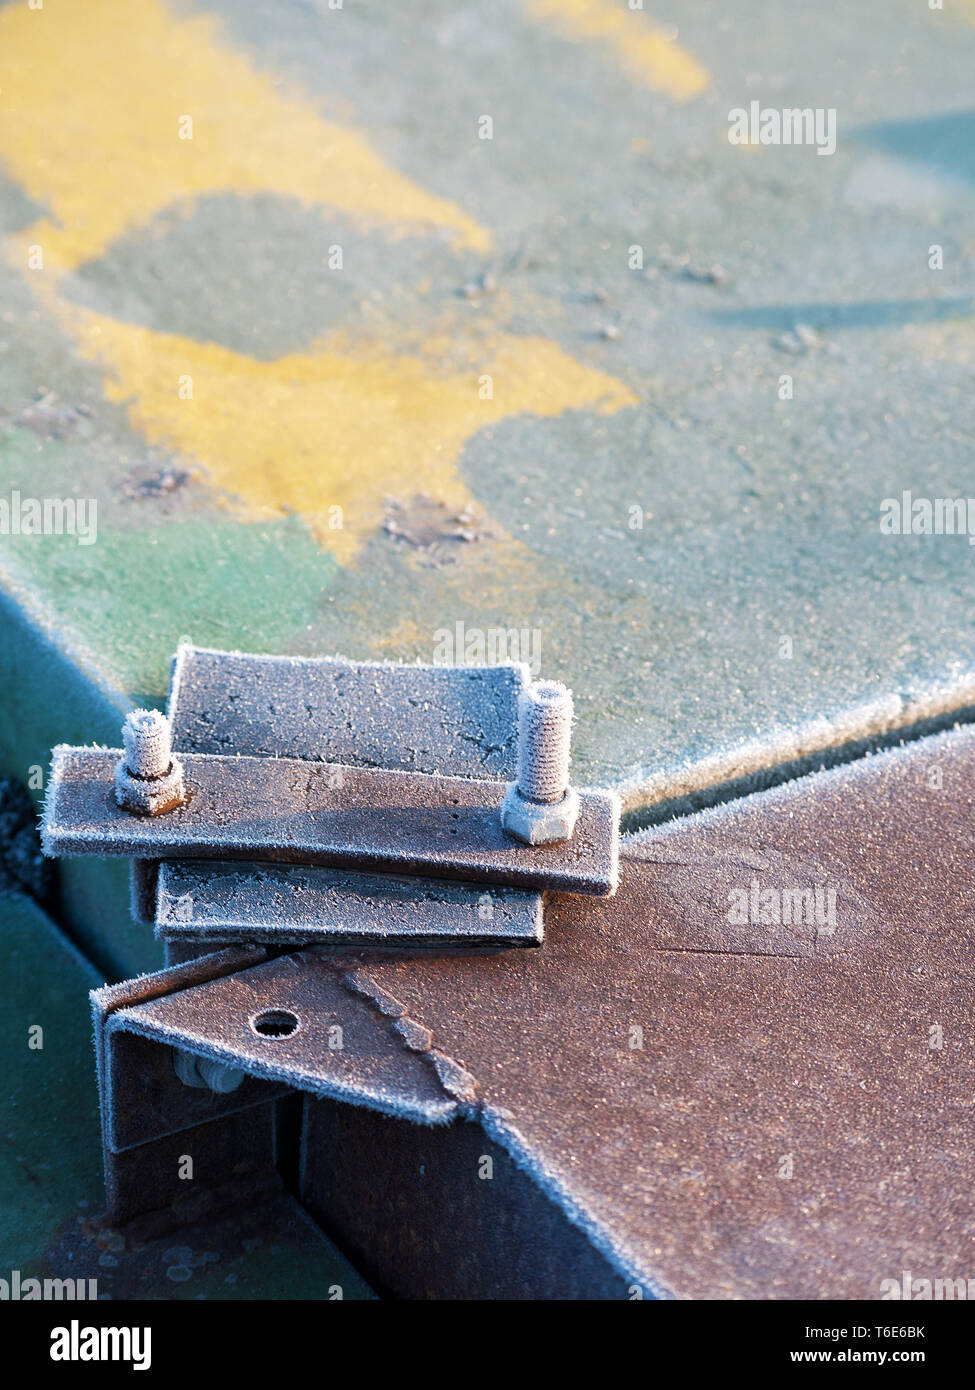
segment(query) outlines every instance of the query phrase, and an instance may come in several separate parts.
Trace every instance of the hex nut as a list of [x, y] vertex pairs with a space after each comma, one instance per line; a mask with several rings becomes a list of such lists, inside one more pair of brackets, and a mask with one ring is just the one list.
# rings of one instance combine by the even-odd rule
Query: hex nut
[[153, 778], [139, 778], [132, 775], [123, 756], [115, 767], [115, 794], [118, 805], [126, 810], [152, 816], [160, 815], [182, 804], [185, 798], [184, 776], [182, 766], [176, 758], [172, 758], [168, 772], [162, 776]]
[[579, 798], [574, 789], [568, 787], [561, 800], [554, 802], [540, 802], [526, 798], [519, 792], [517, 783], [509, 783], [501, 808], [501, 819], [503, 830], [527, 845], [537, 846], [557, 843], [570, 839], [573, 833], [579, 810]]

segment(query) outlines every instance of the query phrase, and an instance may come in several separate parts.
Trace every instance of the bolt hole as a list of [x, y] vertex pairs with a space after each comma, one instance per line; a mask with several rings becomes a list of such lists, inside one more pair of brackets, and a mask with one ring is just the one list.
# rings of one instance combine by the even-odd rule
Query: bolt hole
[[299, 1029], [299, 1018], [288, 1010], [267, 1010], [257, 1015], [251, 1019], [251, 1026], [254, 1032], [260, 1036], [266, 1038], [277, 1039], [289, 1036]]

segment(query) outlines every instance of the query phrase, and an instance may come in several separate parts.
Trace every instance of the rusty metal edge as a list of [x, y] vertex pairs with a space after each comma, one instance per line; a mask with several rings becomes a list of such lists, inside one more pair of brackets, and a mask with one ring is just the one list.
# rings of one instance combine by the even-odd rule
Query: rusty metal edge
[[[351, 925], [331, 926], [324, 921], [287, 926], [277, 919], [235, 915], [228, 911], [213, 916], [212, 903], [220, 895], [206, 876], [207, 865], [241, 874], [261, 872], [276, 880], [282, 893], [288, 891], [290, 871], [297, 869], [306, 889], [319, 879], [325, 887], [333, 874], [352, 913], [358, 894], [367, 895], [385, 880], [406, 890], [414, 887], [433, 893], [439, 880], [398, 875], [368, 874], [357, 871], [320, 869], [239, 861], [229, 864], [218, 861], [135, 861], [134, 866], [148, 862], [159, 865], [154, 885], [155, 905], [153, 919], [158, 941], [187, 941], [221, 947], [238, 943], [258, 942], [269, 945], [307, 945], [312, 944], [373, 947], [402, 945], [412, 947], [537, 947], [544, 941], [544, 893], [504, 888], [498, 895], [499, 900], [516, 900], [512, 913], [521, 925], [502, 931], [485, 927], [476, 931], [442, 929], [423, 932], [414, 927], [396, 926], [387, 931], [357, 930]], [[202, 902], [212, 909], [203, 922], [178, 918], [167, 910], [180, 887], [191, 895], [194, 906]], [[443, 882], [443, 890], [456, 896], [462, 892], [478, 903], [485, 895], [485, 886], [450, 880]], [[172, 874], [178, 874], [181, 882], [174, 888], [169, 881]], [[469, 909], [454, 903], [458, 911]]]
[[216, 979], [267, 959], [267, 950], [254, 944], [242, 947], [234, 947], [197, 957], [184, 963], [91, 990], [89, 996], [92, 1015], [96, 1078], [98, 1088], [103, 1154], [106, 1158], [110, 1152], [107, 1077], [107, 1034], [109, 1021], [113, 1015], [130, 1004], [149, 1001], [210, 980]]

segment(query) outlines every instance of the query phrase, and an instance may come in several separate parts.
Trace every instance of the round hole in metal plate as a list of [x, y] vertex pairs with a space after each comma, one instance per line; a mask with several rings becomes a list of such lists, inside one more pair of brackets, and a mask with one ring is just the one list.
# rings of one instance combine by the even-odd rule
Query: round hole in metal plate
[[254, 1016], [250, 1021], [251, 1027], [256, 1034], [263, 1038], [275, 1040], [290, 1036], [296, 1032], [300, 1025], [298, 1017], [290, 1011], [282, 1009], [271, 1009], [262, 1012]]

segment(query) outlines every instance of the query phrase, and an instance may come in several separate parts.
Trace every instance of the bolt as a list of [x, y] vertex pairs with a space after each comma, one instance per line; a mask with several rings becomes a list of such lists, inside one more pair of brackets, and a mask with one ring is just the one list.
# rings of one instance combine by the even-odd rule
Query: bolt
[[155, 778], [166, 775], [171, 764], [171, 740], [169, 723], [165, 715], [155, 710], [133, 710], [127, 715], [122, 731], [127, 768], [132, 776], [142, 779]]
[[559, 801], [567, 790], [573, 705], [571, 692], [561, 683], [553, 681], [540, 681], [522, 690], [519, 699], [519, 737], [517, 775], [519, 793], [532, 800], [549, 803]]
[[502, 824], [505, 830], [524, 842], [532, 845], [549, 844], [571, 838], [579, 808], [578, 796], [569, 786], [570, 747], [573, 705], [571, 692], [560, 682], [540, 681], [522, 690], [519, 699], [519, 732], [517, 782], [509, 785], [502, 808]]
[[242, 1070], [228, 1066], [209, 1058], [198, 1057], [178, 1049], [174, 1049], [173, 1061], [175, 1073], [183, 1084], [192, 1088], [207, 1089], [216, 1094], [227, 1094], [237, 1089], [246, 1077]]
[[166, 716], [159, 711], [139, 709], [129, 712], [122, 727], [124, 754], [116, 765], [115, 776], [116, 801], [124, 809], [151, 815], [162, 814], [181, 804], [185, 797], [182, 765], [172, 756], [170, 726]]

